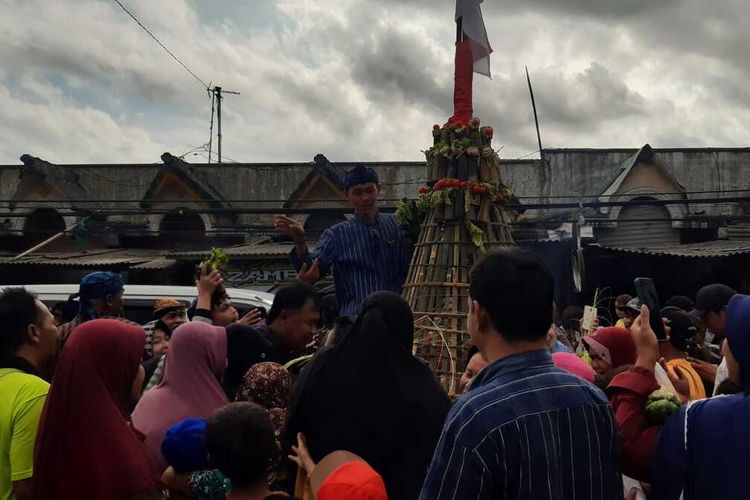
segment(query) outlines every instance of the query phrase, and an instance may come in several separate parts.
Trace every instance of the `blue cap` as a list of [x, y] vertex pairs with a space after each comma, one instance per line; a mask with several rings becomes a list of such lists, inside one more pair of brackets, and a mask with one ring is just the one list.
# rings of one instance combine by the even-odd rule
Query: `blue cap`
[[205, 438], [206, 419], [188, 418], [170, 427], [167, 431], [161, 445], [161, 451], [168, 464], [174, 468], [177, 473], [193, 472], [208, 469], [207, 454], [205, 443]]
[[122, 277], [119, 273], [109, 272], [95, 272], [87, 275], [81, 280], [78, 293], [69, 297], [69, 302], [79, 299], [78, 311], [81, 318], [85, 321], [92, 320], [95, 316], [89, 300], [105, 298], [110, 295], [116, 295], [124, 290], [124, 281]]
[[119, 273], [109, 272], [96, 272], [86, 275], [81, 281], [79, 291], [79, 297], [86, 300], [103, 298], [109, 295], [114, 295], [120, 292], [124, 289], [124, 281], [122, 277]]
[[343, 181], [343, 185], [345, 190], [355, 185], [368, 183], [372, 182], [379, 183], [379, 179], [377, 173], [371, 168], [361, 165], [359, 165], [348, 171], [345, 175]]

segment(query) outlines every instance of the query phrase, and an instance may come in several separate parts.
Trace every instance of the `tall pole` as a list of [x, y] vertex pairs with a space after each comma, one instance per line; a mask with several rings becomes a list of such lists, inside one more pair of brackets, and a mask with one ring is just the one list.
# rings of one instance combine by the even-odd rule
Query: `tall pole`
[[528, 67], [526, 67], [526, 73], [527, 79], [533, 111], [537, 136], [540, 155], [540, 159], [544, 160], [543, 156], [542, 147], [538, 117], [536, 108], [534, 95], [532, 87], [528, 70]]
[[222, 139], [221, 116], [221, 104], [222, 98], [221, 94], [222, 88], [217, 86], [214, 88], [217, 100], [217, 127], [218, 131], [217, 135], [218, 143], [218, 164], [222, 164]]
[[214, 106], [216, 106], [217, 126], [218, 160], [218, 164], [222, 164], [222, 132], [221, 109], [221, 105], [223, 98], [223, 94], [227, 94], [240, 95], [239, 92], [224, 90], [218, 86], [208, 89], [212, 95], [212, 108], [210, 132], [211, 138], [209, 141], [209, 158], [208, 162], [211, 163], [213, 130]]
[[213, 150], [212, 151], [213, 141], [213, 128], [214, 122], [215, 104], [215, 100], [216, 96], [214, 91], [210, 90], [212, 100], [211, 107], [210, 133], [210, 135], [208, 146], [208, 163], [211, 164], [211, 158]]
[[532, 87], [528, 70], [526, 66], [526, 74], [532, 104], [539, 149], [541, 170], [540, 171], [540, 178], [543, 189], [543, 195], [542, 202], [549, 202], [549, 192], [550, 188], [549, 179], [550, 174], [549, 171], [549, 165], [544, 156], [540, 132], [539, 123], [533, 90]]
[[12, 260], [16, 260], [21, 258], [42, 248], [55, 241], [64, 235], [68, 232], [74, 229], [78, 226], [85, 223], [90, 217], [86, 217], [78, 222], [66, 228], [62, 231], [56, 234], [40, 243], [25, 251], [20, 254], [16, 255]]

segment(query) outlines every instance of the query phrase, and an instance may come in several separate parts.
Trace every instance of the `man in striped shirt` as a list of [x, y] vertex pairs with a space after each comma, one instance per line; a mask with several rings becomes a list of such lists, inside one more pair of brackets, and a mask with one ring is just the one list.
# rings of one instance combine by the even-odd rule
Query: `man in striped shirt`
[[471, 390], [459, 399], [448, 416], [420, 497], [424, 500], [455, 499], [622, 499], [623, 490], [619, 466], [620, 450], [619, 435], [613, 413], [604, 394], [591, 384], [554, 366], [545, 344], [546, 333], [552, 321], [553, 280], [549, 271], [531, 254], [507, 251], [497, 251], [485, 255], [472, 270], [471, 277], [468, 328], [473, 341], [490, 364], [474, 379]]
[[370, 168], [358, 166], [348, 172], [344, 178], [344, 187], [351, 206], [354, 210], [354, 218], [331, 227], [322, 234], [314, 251], [309, 251], [303, 226], [291, 218], [281, 217], [276, 220], [276, 227], [279, 232], [294, 239], [296, 245], [292, 253], [292, 262], [301, 280], [313, 285], [323, 276], [332, 270], [340, 316], [355, 316], [360, 313], [361, 304], [368, 295], [380, 291], [389, 291], [400, 293], [408, 271], [412, 252], [412, 247], [393, 214], [379, 214], [377, 204], [380, 187], [377, 174]]

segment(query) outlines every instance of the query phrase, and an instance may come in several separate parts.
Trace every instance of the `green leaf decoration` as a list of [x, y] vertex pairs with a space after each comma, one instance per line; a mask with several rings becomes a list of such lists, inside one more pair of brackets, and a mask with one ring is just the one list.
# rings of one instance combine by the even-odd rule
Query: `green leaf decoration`
[[471, 221], [467, 221], [467, 225], [473, 244], [479, 249], [481, 253], [485, 253], [485, 236], [483, 231]]

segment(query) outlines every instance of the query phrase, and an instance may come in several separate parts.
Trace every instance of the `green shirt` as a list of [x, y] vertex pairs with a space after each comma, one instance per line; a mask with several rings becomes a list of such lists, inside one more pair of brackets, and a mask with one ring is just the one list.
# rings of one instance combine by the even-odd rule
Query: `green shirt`
[[30, 478], [33, 474], [33, 462], [35, 442], [39, 421], [50, 385], [41, 378], [10, 368], [2, 368], [0, 372], [0, 429], [0, 500], [10, 500], [14, 499], [12, 482]]

